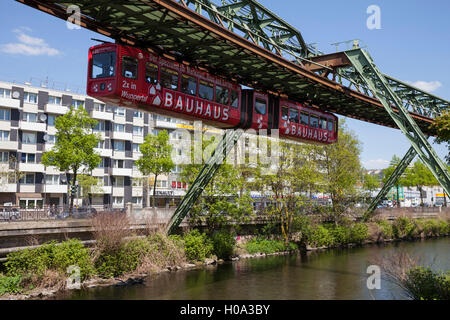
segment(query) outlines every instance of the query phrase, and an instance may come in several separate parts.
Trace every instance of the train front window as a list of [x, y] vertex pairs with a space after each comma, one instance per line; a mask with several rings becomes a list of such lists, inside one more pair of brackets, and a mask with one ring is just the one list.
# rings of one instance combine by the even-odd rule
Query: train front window
[[318, 128], [319, 123], [318, 122], [318, 118], [314, 116], [311, 116], [310, 119], [310, 123], [311, 127], [316, 128]]
[[332, 133], [333, 129], [333, 120], [328, 120], [328, 131], [331, 131]]
[[259, 114], [264, 115], [266, 114], [267, 104], [265, 100], [256, 98], [255, 101], [255, 111]]
[[291, 108], [289, 110], [289, 121], [295, 123], [299, 123], [299, 113], [297, 109]]
[[323, 118], [320, 118], [319, 121], [319, 128], [325, 130], [327, 129], [327, 120]]
[[288, 119], [288, 114], [289, 112], [287, 107], [282, 107], [281, 112], [281, 119], [285, 121], [289, 120]]
[[230, 95], [231, 99], [230, 103], [231, 107], [238, 108], [239, 100], [239, 96], [237, 91], [233, 90], [231, 90], [231, 94]]
[[93, 55], [92, 62], [91, 79], [95, 79], [111, 77], [115, 77], [116, 54], [115, 52], [106, 52]]
[[161, 68], [160, 76], [161, 84], [164, 87], [173, 90], [177, 90], [178, 86], [178, 72], [175, 71], [167, 68]]
[[213, 101], [214, 91], [214, 85], [211, 83], [201, 80], [199, 82], [199, 97], [206, 100]]
[[122, 56], [122, 76], [126, 78], [133, 79], [137, 79], [138, 71], [138, 63], [137, 59], [130, 57], [126, 56]]
[[186, 94], [193, 95], [195, 96], [197, 93], [197, 79], [193, 77], [183, 74], [181, 78], [181, 91]]
[[224, 88], [220, 86], [216, 85], [216, 89], [215, 102], [220, 104], [227, 105], [229, 104], [229, 90], [228, 88]]
[[152, 63], [147, 62], [146, 64], [145, 79], [147, 83], [156, 84], [157, 84], [158, 80], [158, 66]]
[[304, 125], [309, 125], [309, 115], [305, 113], [301, 113], [301, 118], [300, 116], [301, 124]]

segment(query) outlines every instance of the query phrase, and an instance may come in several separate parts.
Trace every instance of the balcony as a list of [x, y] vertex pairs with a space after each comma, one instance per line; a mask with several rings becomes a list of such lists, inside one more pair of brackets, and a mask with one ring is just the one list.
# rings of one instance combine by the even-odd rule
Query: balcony
[[19, 124], [19, 128], [26, 131], [34, 131], [45, 132], [46, 130], [46, 123], [36, 122], [32, 122], [20, 121]]
[[134, 142], [132, 143], [142, 144], [144, 141], [144, 137], [142, 136], [137, 135], [133, 135], [132, 141]]
[[36, 191], [36, 186], [33, 184], [21, 184], [19, 190], [20, 188], [20, 193], [35, 193]]
[[2, 150], [18, 150], [18, 141], [1, 141], [0, 144]]
[[43, 164], [31, 163], [19, 163], [19, 171], [26, 172], [44, 172], [44, 166]]
[[69, 107], [60, 105], [52, 104], [46, 104], [45, 107], [45, 112], [55, 114], [60, 114], [62, 115], [67, 113], [68, 112], [68, 108]]
[[112, 137], [110, 138], [117, 140], [125, 140], [132, 141], [133, 139], [133, 134], [131, 133], [123, 132], [113, 131], [112, 133]]
[[106, 149], [94, 148], [94, 151], [98, 153], [101, 157], [112, 157], [113, 151], [112, 149]]
[[124, 187], [114, 187], [112, 191], [112, 196], [123, 197], [124, 195]]
[[135, 197], [139, 197], [143, 196], [143, 187], [132, 187], [132, 196]]
[[155, 124], [155, 128], [162, 128], [173, 129], [177, 129], [177, 123], [173, 122], [163, 121], [165, 120], [159, 120], [157, 119]]
[[92, 193], [95, 194], [111, 194], [112, 192], [112, 187], [110, 186], [101, 186], [97, 187], [94, 187]]
[[16, 193], [17, 191], [17, 184], [3, 184], [5, 185], [0, 185], [0, 194], [1, 192]]
[[45, 185], [43, 189], [43, 192], [46, 193], [63, 193], [63, 194], [67, 193], [68, 189], [68, 186], [66, 185]]
[[104, 112], [92, 110], [91, 112], [91, 116], [95, 119], [104, 120], [108, 120], [113, 121], [114, 117], [114, 114], [110, 112]]
[[6, 98], [0, 98], [0, 106], [3, 107], [18, 109], [20, 108], [20, 100], [16, 99]]
[[132, 176], [132, 169], [130, 168], [112, 168], [112, 170], [111, 174], [114, 176]]
[[91, 175], [94, 176], [103, 176], [105, 175], [104, 171], [105, 173], [105, 169], [103, 168], [95, 168], [94, 170], [93, 168]]
[[52, 148], [56, 145], [54, 144], [46, 143], [44, 147], [44, 151], [47, 152], [51, 150], [52, 150]]

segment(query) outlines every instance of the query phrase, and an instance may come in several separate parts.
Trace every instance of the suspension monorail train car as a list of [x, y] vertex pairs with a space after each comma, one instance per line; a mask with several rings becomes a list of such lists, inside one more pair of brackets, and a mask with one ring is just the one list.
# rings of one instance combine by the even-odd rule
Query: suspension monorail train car
[[310, 143], [330, 144], [337, 141], [338, 119], [335, 115], [295, 102], [281, 99], [273, 95], [249, 89], [243, 89], [239, 84], [233, 83], [178, 62], [173, 61], [136, 48], [110, 43], [90, 47], [88, 69], [87, 94], [109, 104], [141, 109], [158, 114], [171, 116], [188, 120], [201, 120], [209, 125], [225, 129], [229, 128], [256, 129], [279, 129], [279, 137]]

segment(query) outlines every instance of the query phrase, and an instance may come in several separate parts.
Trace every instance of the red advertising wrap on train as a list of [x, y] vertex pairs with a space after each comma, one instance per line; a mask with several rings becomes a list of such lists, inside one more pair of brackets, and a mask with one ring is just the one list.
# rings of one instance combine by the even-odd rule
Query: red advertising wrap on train
[[141, 109], [150, 112], [191, 120], [200, 120], [209, 125], [221, 128], [264, 129], [279, 129], [280, 138], [312, 143], [329, 144], [337, 141], [338, 118], [334, 115], [296, 102], [281, 99], [270, 94], [249, 89], [243, 89], [240, 85], [209, 74], [186, 65], [136, 48], [116, 44], [106, 43], [89, 48], [89, 56], [87, 94], [109, 104]]

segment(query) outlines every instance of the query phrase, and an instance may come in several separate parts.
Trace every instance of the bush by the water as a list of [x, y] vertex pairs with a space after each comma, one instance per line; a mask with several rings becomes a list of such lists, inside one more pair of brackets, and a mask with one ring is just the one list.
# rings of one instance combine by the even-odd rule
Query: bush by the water
[[196, 228], [188, 233], [183, 237], [184, 241], [184, 247], [186, 258], [190, 261], [204, 261], [207, 257], [211, 255], [213, 251], [213, 245], [211, 241], [206, 234], [199, 232]]
[[11, 276], [5, 276], [0, 274], [0, 296], [6, 294], [4, 293], [16, 294], [14, 293], [19, 293], [23, 290], [22, 289], [21, 285], [22, 277], [21, 275]]
[[403, 285], [410, 297], [416, 300], [450, 300], [450, 272], [445, 273], [433, 271], [429, 268], [419, 267], [415, 267], [408, 271]]
[[258, 253], [273, 254], [271, 253], [281, 252], [289, 250], [291, 251], [299, 249], [295, 243], [290, 242], [288, 248], [283, 240], [268, 239], [260, 237], [251, 240], [246, 243], [245, 247], [248, 253], [253, 254]]
[[65, 275], [67, 268], [71, 265], [77, 265], [80, 269], [80, 275], [82, 280], [88, 278], [94, 271], [90, 256], [89, 251], [79, 240], [73, 239], [58, 244], [54, 241], [45, 244], [40, 247], [32, 249], [27, 249], [14, 252], [8, 254], [5, 265], [8, 276], [25, 275], [29, 275], [42, 277], [46, 271], [53, 270]]
[[213, 251], [216, 256], [220, 259], [227, 259], [233, 255], [234, 248], [236, 244], [236, 241], [235, 236], [233, 233], [225, 231], [221, 231], [223, 232], [218, 232], [214, 234], [211, 238], [213, 243]]
[[418, 232], [417, 226], [413, 219], [406, 217], [398, 217], [393, 223], [392, 225], [394, 237], [399, 239], [406, 238], [410, 238], [415, 236], [419, 233]]
[[311, 246], [316, 247], [328, 247], [338, 245], [343, 245], [353, 243], [361, 243], [369, 237], [369, 231], [368, 226], [364, 223], [357, 223], [353, 224], [339, 225], [331, 224], [327, 224], [317, 225], [310, 228], [308, 233], [306, 237], [307, 241]]
[[384, 239], [392, 239], [394, 238], [394, 234], [392, 224], [385, 220], [379, 220], [381, 221], [377, 221], [376, 223], [380, 228]]

